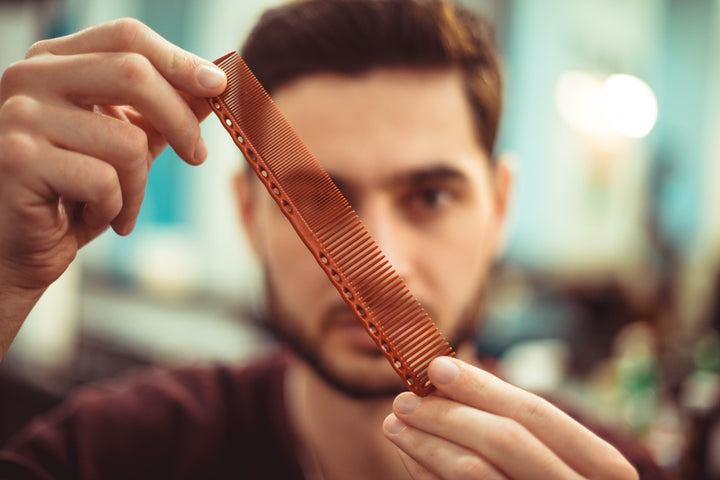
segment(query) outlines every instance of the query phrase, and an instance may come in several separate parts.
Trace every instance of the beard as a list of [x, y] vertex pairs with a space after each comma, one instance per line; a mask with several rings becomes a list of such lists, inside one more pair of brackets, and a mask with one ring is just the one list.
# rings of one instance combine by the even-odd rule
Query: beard
[[[265, 305], [248, 315], [259, 327], [268, 332], [280, 343], [288, 348], [314, 371], [316, 375], [332, 388], [350, 398], [357, 399], [374, 399], [391, 398], [407, 390], [399, 375], [393, 384], [370, 385], [356, 378], [341, 374], [329, 364], [334, 360], [322, 357], [321, 335], [316, 338], [310, 338], [298, 327], [302, 325], [302, 319], [285, 309], [272, 286], [272, 282], [266, 279], [265, 284]], [[449, 344], [455, 349], [465, 342], [475, 340], [482, 302], [482, 288], [478, 287], [476, 297], [462, 310], [461, 319], [453, 331], [443, 332]], [[322, 315], [321, 325], [324, 327], [331, 324], [336, 316], [351, 313], [351, 308], [338, 297], [338, 303], [331, 305]], [[420, 302], [432, 318], [432, 305]], [[369, 354], [377, 358], [385, 358], [379, 349]], [[392, 366], [388, 364], [387, 368], [393, 371]]]

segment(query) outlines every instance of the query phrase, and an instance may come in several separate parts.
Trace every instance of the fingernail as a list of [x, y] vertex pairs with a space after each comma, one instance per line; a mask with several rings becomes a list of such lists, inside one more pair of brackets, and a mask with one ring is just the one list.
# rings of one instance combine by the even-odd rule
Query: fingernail
[[439, 384], [447, 384], [453, 382], [458, 376], [460, 372], [459, 369], [455, 363], [447, 357], [437, 357], [431, 364], [429, 373], [430, 373], [432, 381]]
[[207, 158], [208, 154], [208, 148], [205, 142], [201, 136], [196, 145], [193, 158], [195, 163], [199, 164], [203, 162]]
[[205, 88], [214, 90], [223, 85], [226, 80], [226, 76], [224, 72], [218, 68], [207, 65], [200, 65], [196, 71], [196, 76], [199, 84]]
[[385, 421], [385, 427], [387, 432], [392, 435], [396, 435], [402, 432], [407, 426], [397, 418], [394, 414], [390, 414]]
[[421, 399], [417, 396], [411, 393], [403, 393], [398, 396], [395, 401], [395, 408], [399, 413], [408, 414], [412, 412], [420, 405]]

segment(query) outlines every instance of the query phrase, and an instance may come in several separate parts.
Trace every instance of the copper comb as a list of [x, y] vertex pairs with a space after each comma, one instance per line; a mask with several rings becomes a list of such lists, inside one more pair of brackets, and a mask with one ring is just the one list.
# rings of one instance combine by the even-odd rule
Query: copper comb
[[383, 254], [351, 206], [291, 126], [239, 54], [232, 52], [214, 61], [228, 76], [228, 86], [221, 96], [208, 99], [210, 105], [250, 165], [340, 294], [411, 391], [424, 397], [435, 389], [426, 374], [430, 361], [441, 355], [454, 356], [455, 352]]

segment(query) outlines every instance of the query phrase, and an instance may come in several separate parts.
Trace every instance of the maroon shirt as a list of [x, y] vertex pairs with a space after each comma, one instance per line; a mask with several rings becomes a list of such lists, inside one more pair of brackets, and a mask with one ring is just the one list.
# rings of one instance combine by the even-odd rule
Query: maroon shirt
[[[34, 421], [0, 452], [0, 478], [44, 480], [50, 479], [110, 480], [179, 479], [303, 479], [297, 438], [284, 405], [284, 376], [286, 364], [284, 355], [277, 355], [240, 370], [221, 367], [189, 369], [171, 372], [153, 372], [106, 385], [84, 388], [57, 410]], [[620, 442], [605, 432], [599, 432], [618, 447], [638, 469], [643, 479], [666, 478], [643, 450], [633, 443]]]

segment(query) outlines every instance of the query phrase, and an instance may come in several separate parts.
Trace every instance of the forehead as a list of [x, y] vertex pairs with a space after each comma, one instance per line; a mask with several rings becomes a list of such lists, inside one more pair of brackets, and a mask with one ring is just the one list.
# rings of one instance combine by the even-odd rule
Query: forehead
[[331, 175], [360, 181], [394, 176], [410, 169], [422, 169], [439, 164], [472, 170], [485, 168], [488, 158], [478, 142], [471, 110], [465, 95], [460, 74], [451, 69], [425, 70], [392, 68], [374, 70], [360, 76], [350, 76], [326, 73], [308, 75], [278, 89], [272, 97], [312, 152]]

